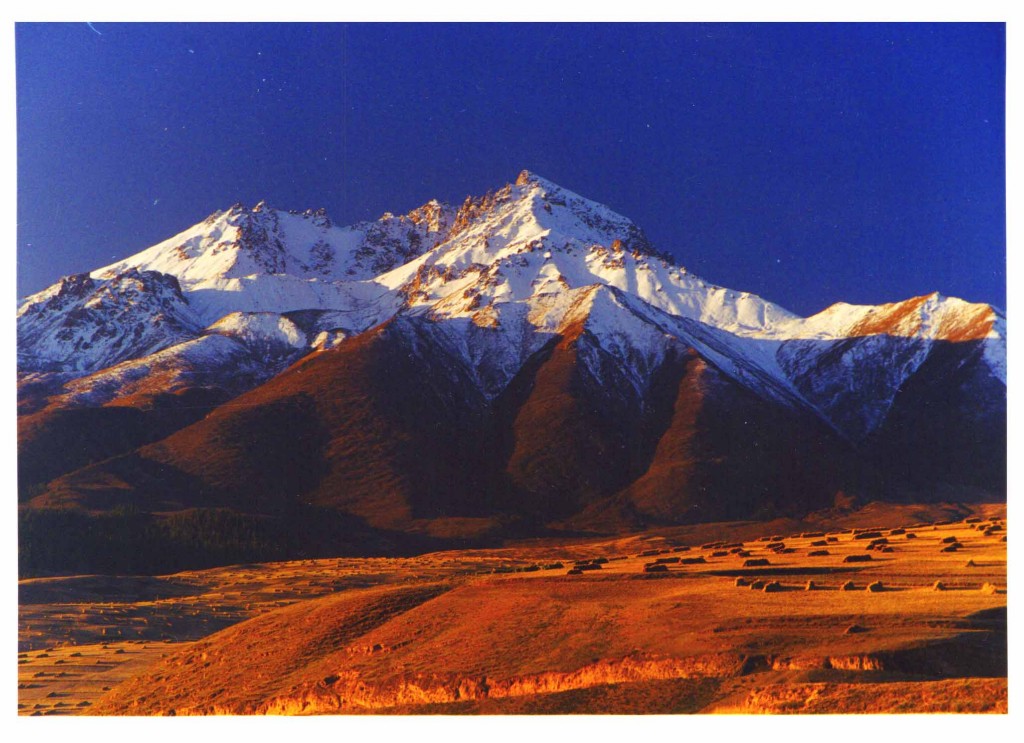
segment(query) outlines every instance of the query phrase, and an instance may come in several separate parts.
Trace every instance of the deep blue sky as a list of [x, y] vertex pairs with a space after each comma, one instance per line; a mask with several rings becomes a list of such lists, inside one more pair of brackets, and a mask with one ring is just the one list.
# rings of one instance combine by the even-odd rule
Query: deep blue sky
[[94, 24], [97, 33], [84, 24], [18, 24], [16, 31], [19, 182], [18, 296], [41, 289], [63, 275], [92, 269], [160, 241], [236, 201], [294, 209], [324, 206], [339, 224], [407, 210], [431, 198], [454, 201], [501, 186], [525, 167], [632, 217], [658, 245], [708, 281], [756, 293], [806, 315], [839, 300], [860, 303], [891, 301], [934, 291], [1005, 307], [1004, 27], [1000, 24], [728, 25], [334, 25]]

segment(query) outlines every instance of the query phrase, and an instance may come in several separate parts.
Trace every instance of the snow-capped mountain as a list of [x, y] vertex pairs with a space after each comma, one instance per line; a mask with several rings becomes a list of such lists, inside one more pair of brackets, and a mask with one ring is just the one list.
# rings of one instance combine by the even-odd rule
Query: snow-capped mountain
[[126, 359], [141, 357], [195, 336], [203, 324], [182, 294], [177, 279], [167, 274], [134, 268], [127, 269], [105, 279], [94, 279], [86, 275], [69, 276], [23, 302], [18, 308], [18, 361], [20, 369], [30, 371], [60, 371], [83, 372], [106, 367]]
[[[301, 387], [309, 400], [323, 394], [309, 375], [313, 359], [335, 354], [346, 380], [358, 369], [401, 354], [405, 377], [377, 366], [377, 372], [402, 378], [394, 396], [435, 415], [441, 402], [475, 420], [494, 468], [488, 487], [538, 496], [554, 482], [574, 494], [571, 508], [538, 508], [546, 514], [645, 512], [658, 471], [692, 470], [693, 462], [715, 460], [707, 440], [737, 439], [773, 452], [771, 420], [794, 437], [828, 438], [829, 460], [841, 449], [880, 447], [898, 421], [919, 420], [928, 398], [920, 375], [931, 368], [961, 375], [960, 396], [984, 398], [991, 409], [970, 425], [997, 430], [1005, 418], [1005, 316], [997, 309], [935, 294], [877, 307], [838, 304], [806, 319], [752, 294], [718, 287], [695, 276], [652, 247], [637, 224], [607, 208], [524, 170], [514, 183], [453, 208], [432, 201], [408, 214], [339, 228], [322, 212], [285, 213], [261, 204], [249, 209], [236, 205], [145, 251], [85, 275], [70, 277], [22, 302], [18, 311], [19, 364], [34, 421], [52, 411], [87, 406], [133, 405], [142, 388], [176, 394], [202, 388], [232, 397], [251, 387], [259, 402]], [[589, 420], [591, 443], [568, 454], [556, 440], [544, 452], [516, 439], [522, 418], [547, 421], [546, 435], [529, 434], [534, 443]], [[672, 501], [689, 514], [733, 512], [706, 501], [707, 490], [724, 486], [719, 474], [681, 477], [706, 495], [681, 494]], [[168, 443], [145, 455], [192, 474], [202, 457], [194, 446]], [[216, 424], [216, 414], [170, 437], [230, 439]], [[408, 480], [412, 451], [387, 465], [417, 503], [424, 497]], [[347, 484], [384, 475], [357, 471], [328, 457]], [[101, 451], [106, 456], [120, 455], [153, 439], [144, 437]], [[578, 463], [578, 470], [556, 474], [553, 450]], [[754, 475], [785, 489], [767, 458]], [[838, 485], [820, 472], [811, 478], [823, 492]], [[538, 389], [549, 389], [549, 408], [531, 402]], [[67, 495], [85, 487], [65, 479], [56, 490]], [[595, 479], [584, 487], [572, 479], [589, 467]], [[46, 451], [46, 436], [34, 436], [32, 445]], [[317, 484], [315, 500], [334, 501]], [[697, 410], [717, 410], [713, 425]], [[395, 435], [404, 441], [417, 438], [404, 429]], [[671, 418], [685, 408], [697, 417]], [[662, 440], [675, 430], [675, 448]], [[651, 510], [665, 517], [666, 501]], [[806, 473], [787, 470], [796, 483]]]

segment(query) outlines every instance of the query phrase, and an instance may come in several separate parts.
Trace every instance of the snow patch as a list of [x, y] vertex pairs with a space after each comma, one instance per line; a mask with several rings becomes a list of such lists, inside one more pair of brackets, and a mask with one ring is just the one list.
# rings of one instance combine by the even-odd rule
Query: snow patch
[[206, 331], [237, 338], [248, 346], [268, 349], [277, 349], [288, 352], [305, 348], [307, 344], [306, 334], [292, 321], [280, 314], [267, 312], [253, 313], [235, 312], [227, 315], [209, 327]]

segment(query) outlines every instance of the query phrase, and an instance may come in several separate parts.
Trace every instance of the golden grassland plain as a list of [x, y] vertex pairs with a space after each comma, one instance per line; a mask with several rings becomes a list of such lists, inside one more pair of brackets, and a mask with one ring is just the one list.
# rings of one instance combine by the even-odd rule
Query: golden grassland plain
[[311, 714], [338, 713], [400, 714], [1005, 712], [1007, 708], [1006, 645], [1006, 505], [919, 509], [876, 504], [825, 524], [782, 520], [679, 527], [602, 540], [535, 540], [500, 549], [448, 551], [407, 558], [349, 558], [243, 565], [154, 577], [81, 576], [22, 580], [19, 585], [19, 713], [24, 715]]

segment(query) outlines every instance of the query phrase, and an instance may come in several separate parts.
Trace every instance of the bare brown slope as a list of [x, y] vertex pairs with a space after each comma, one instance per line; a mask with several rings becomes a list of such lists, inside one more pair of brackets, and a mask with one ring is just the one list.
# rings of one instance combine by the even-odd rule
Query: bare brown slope
[[884, 422], [866, 441], [866, 448], [894, 482], [914, 488], [912, 497], [918, 500], [948, 499], [969, 500], [973, 497], [1004, 500], [1006, 496], [1007, 445], [1006, 386], [994, 377], [984, 358], [984, 341], [955, 342], [937, 341], [916, 374], [907, 379], [899, 389]]
[[[159, 440], [207, 415], [217, 406], [269, 379], [275, 372], [283, 369], [288, 358], [246, 347], [226, 337], [209, 336], [145, 358], [140, 365], [132, 360], [85, 376], [68, 378], [64, 375], [23, 375], [19, 382], [19, 486], [21, 500], [28, 499], [53, 478]], [[200, 354], [198, 360], [189, 358], [189, 349], [205, 344], [210, 353]]]
[[190, 388], [164, 394], [158, 393], [99, 407], [70, 408], [54, 405], [18, 418], [18, 468], [19, 500], [26, 500], [38, 492], [39, 488], [54, 478], [108, 458], [129, 452], [138, 447], [159, 440], [199, 419], [230, 397], [229, 393], [216, 389]]
[[498, 403], [510, 418], [507, 436], [509, 447], [506, 472], [513, 491], [525, 508], [544, 519], [563, 517], [576, 512], [586, 503], [615, 491], [629, 481], [632, 470], [630, 435], [637, 427], [636, 411], [602, 393], [591, 380], [579, 357], [578, 346], [587, 339], [581, 325], [565, 329], [556, 345], [538, 354], [540, 362], [527, 367]]
[[75, 504], [102, 510], [130, 501], [146, 510], [169, 511], [198, 506], [225, 506], [246, 512], [278, 513], [298, 504], [326, 507], [359, 517], [371, 527], [405, 531], [423, 529], [425, 520], [477, 518], [504, 523], [520, 519], [535, 526], [569, 519], [590, 508], [579, 524], [617, 530], [649, 523], [672, 523], [797, 513], [831, 504], [839, 469], [832, 452], [835, 442], [816, 421], [765, 401], [731, 381], [692, 351], [686, 357], [671, 350], [639, 399], [618, 364], [580, 324], [564, 330], [563, 335], [535, 355], [492, 406], [479, 397], [461, 366], [430, 336], [430, 326], [408, 320], [362, 334], [337, 349], [308, 356], [271, 381], [218, 408], [205, 419], [137, 452], [90, 467], [58, 480], [33, 505]]
[[677, 392], [670, 421], [645, 472], [614, 498], [595, 504], [573, 522], [577, 524], [613, 528], [628, 523], [640, 525], [714, 521], [796, 515], [831, 504], [836, 491], [853, 483], [845, 461], [853, 454], [818, 420], [759, 398], [737, 385], [693, 351], [676, 368]]
[[[619, 360], [605, 352], [582, 323], [573, 326], [532, 357], [501, 396], [488, 403], [477, 390], [462, 362], [445, 349], [433, 321], [405, 318], [348, 340], [338, 348], [305, 358], [274, 379], [224, 405], [205, 418], [160, 442], [61, 478], [31, 504], [38, 506], [75, 504], [100, 511], [131, 502], [148, 511], [172, 511], [196, 507], [227, 507], [250, 513], [285, 514], [294, 506], [317, 506], [353, 516], [373, 528], [453, 539], [535, 534], [554, 526], [614, 532], [654, 525], [796, 516], [831, 506], [838, 491], [885, 499], [900, 495], [896, 482], [910, 475], [897, 473], [887, 481], [815, 416], [768, 400], [735, 382], [696, 352], [673, 347], [640, 394], [634, 390]], [[917, 404], [908, 386], [903, 448], [910, 451], [916, 438], [914, 420], [929, 420], [939, 399], [961, 395], [964, 380], [942, 367], [926, 376], [950, 381], [922, 390]], [[943, 429], [952, 438], [957, 422]], [[877, 458], [892, 473], [898, 468]]]
[[410, 334], [416, 330], [390, 325], [352, 339], [338, 349], [309, 356], [275, 378], [212, 412], [207, 418], [129, 456], [77, 472], [56, 482], [46, 498], [47, 504], [68, 500], [88, 506], [109, 507], [111, 498], [158, 499], [164, 506], [221, 505], [252, 512], [273, 512], [300, 503], [336, 508], [361, 517], [374, 526], [389, 527], [468, 508], [467, 500], [479, 492], [476, 470], [470, 466], [480, 449], [480, 412], [474, 399], [465, 400], [471, 385], [461, 384], [460, 373], [440, 353], [417, 355]]

